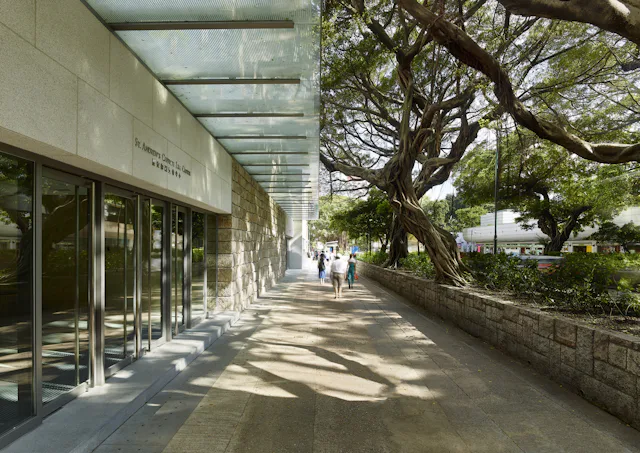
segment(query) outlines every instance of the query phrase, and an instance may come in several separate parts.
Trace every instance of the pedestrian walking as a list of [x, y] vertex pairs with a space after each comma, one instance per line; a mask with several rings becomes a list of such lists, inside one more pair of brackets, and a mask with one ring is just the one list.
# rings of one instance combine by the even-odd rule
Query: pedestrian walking
[[342, 290], [343, 282], [346, 278], [347, 274], [347, 262], [340, 259], [340, 255], [337, 255], [331, 265], [331, 278], [334, 290], [334, 298], [342, 298]]
[[350, 254], [350, 257], [348, 261], [348, 264], [347, 279], [350, 290], [353, 287], [356, 273], [356, 262], [355, 254]]
[[320, 283], [324, 284], [326, 276], [326, 258], [324, 253], [323, 253], [319, 256], [318, 263], [318, 267]]

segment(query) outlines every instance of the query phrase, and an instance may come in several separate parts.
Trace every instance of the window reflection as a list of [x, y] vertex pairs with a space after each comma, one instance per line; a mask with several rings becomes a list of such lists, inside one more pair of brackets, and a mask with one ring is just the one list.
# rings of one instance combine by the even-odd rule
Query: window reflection
[[192, 313], [192, 319], [203, 318], [205, 313], [205, 294], [204, 287], [205, 281], [206, 261], [204, 253], [205, 251], [205, 215], [201, 213], [193, 212], [192, 219], [192, 289], [191, 293], [192, 299], [191, 305]]
[[184, 267], [185, 261], [184, 259], [185, 247], [184, 243], [185, 239], [184, 232], [186, 214], [183, 209], [174, 207], [172, 215], [172, 294], [173, 300], [172, 327], [172, 331], [174, 335], [184, 328], [184, 285]]
[[142, 264], [143, 268], [142, 291], [142, 322], [143, 326], [142, 333], [143, 341], [147, 342], [146, 347], [151, 348], [150, 341], [162, 339], [162, 293], [163, 245], [163, 219], [165, 207], [163, 203], [147, 200], [143, 203], [142, 224]]
[[89, 190], [84, 187], [43, 176], [42, 191], [42, 369], [43, 380], [42, 387], [43, 402], [47, 403], [89, 379], [89, 340], [88, 336], [90, 221]]
[[32, 353], [32, 276], [33, 254], [33, 163], [0, 153], [0, 432], [4, 431], [33, 414], [32, 389], [33, 358]]
[[105, 315], [104, 326], [105, 348], [105, 369], [132, 355], [135, 350], [134, 314], [135, 250], [135, 204], [133, 199], [114, 194], [108, 193], [105, 196], [104, 210], [105, 222]]

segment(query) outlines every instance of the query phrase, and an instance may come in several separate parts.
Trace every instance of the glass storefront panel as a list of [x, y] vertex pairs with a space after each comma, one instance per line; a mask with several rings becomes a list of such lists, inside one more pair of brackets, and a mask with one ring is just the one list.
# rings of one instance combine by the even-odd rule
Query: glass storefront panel
[[104, 206], [105, 254], [105, 316], [104, 327], [105, 349], [105, 369], [134, 354], [135, 348], [134, 314], [135, 276], [135, 199], [112, 193], [106, 193]]
[[205, 235], [206, 231], [205, 222], [205, 214], [196, 212], [192, 212], [192, 263], [191, 270], [192, 274], [191, 305], [191, 319], [203, 318], [205, 314], [205, 276], [206, 268], [205, 245]]
[[42, 397], [45, 404], [89, 379], [89, 338], [88, 323], [90, 272], [91, 208], [88, 188], [44, 175], [42, 182], [42, 369]]
[[0, 432], [4, 432], [33, 414], [32, 386], [33, 382], [32, 321], [33, 299], [32, 281], [33, 267], [33, 226], [33, 202], [34, 168], [33, 163], [0, 153]]
[[163, 249], [163, 238], [165, 203], [146, 199], [143, 204], [141, 241], [142, 251], [142, 263], [143, 268], [141, 312], [142, 320], [142, 337], [145, 347], [151, 349], [151, 342], [163, 337], [162, 295]]
[[172, 214], [172, 307], [173, 311], [172, 316], [172, 331], [175, 336], [184, 327], [184, 279], [185, 257], [185, 221], [186, 213], [183, 208], [174, 207]]

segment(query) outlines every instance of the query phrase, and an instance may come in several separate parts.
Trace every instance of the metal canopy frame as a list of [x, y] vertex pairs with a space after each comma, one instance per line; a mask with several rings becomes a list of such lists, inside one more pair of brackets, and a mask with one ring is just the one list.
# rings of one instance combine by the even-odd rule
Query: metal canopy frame
[[304, 113], [206, 113], [204, 114], [195, 114], [194, 116], [197, 118], [292, 118], [305, 117]]
[[135, 22], [113, 23], [107, 23], [107, 26], [114, 31], [136, 31], [159, 30], [218, 30], [241, 29], [294, 29], [294, 22], [289, 20], [257, 21], [247, 21], [179, 21], [173, 22], [169, 21], [155, 22]]
[[288, 84], [300, 84], [301, 80], [298, 78], [234, 78], [224, 79], [202, 78], [198, 78], [196, 79], [173, 80], [171, 79], [162, 80], [162, 83], [168, 86], [173, 85], [257, 85]]

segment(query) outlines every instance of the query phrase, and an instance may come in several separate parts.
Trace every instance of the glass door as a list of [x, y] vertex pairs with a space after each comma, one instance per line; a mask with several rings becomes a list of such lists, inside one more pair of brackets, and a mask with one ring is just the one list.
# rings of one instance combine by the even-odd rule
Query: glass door
[[174, 336], [185, 328], [185, 309], [184, 284], [186, 260], [185, 257], [186, 250], [185, 243], [185, 237], [186, 217], [187, 213], [185, 209], [181, 207], [174, 206], [172, 212], [172, 268], [172, 332]]
[[88, 322], [89, 312], [91, 267], [90, 261], [91, 225], [91, 185], [83, 179], [45, 168], [43, 172], [41, 220], [42, 231], [42, 400], [45, 405], [89, 380], [89, 329]]
[[135, 270], [136, 230], [136, 198], [131, 195], [110, 189], [107, 189], [104, 199], [105, 283], [104, 318], [104, 356], [105, 370], [121, 362], [134, 356], [136, 347], [135, 326], [135, 292], [136, 274]]
[[205, 318], [206, 303], [205, 299], [206, 295], [206, 259], [205, 252], [206, 230], [206, 218], [205, 214], [193, 211], [191, 229], [192, 235], [191, 248], [192, 246], [191, 285], [191, 313], [192, 325]]
[[164, 219], [166, 204], [160, 201], [149, 199], [145, 199], [142, 204], [141, 249], [142, 257], [141, 261], [142, 269], [141, 307], [142, 327], [141, 332], [143, 344], [149, 351], [152, 347], [152, 343], [164, 338], [163, 333], [163, 280], [162, 275], [163, 271], [164, 233]]
[[34, 414], [34, 406], [32, 396], [33, 370], [32, 335], [32, 300], [33, 249], [34, 233], [33, 229], [34, 167], [33, 163], [0, 152], [0, 347], [0, 432], [5, 432]]

